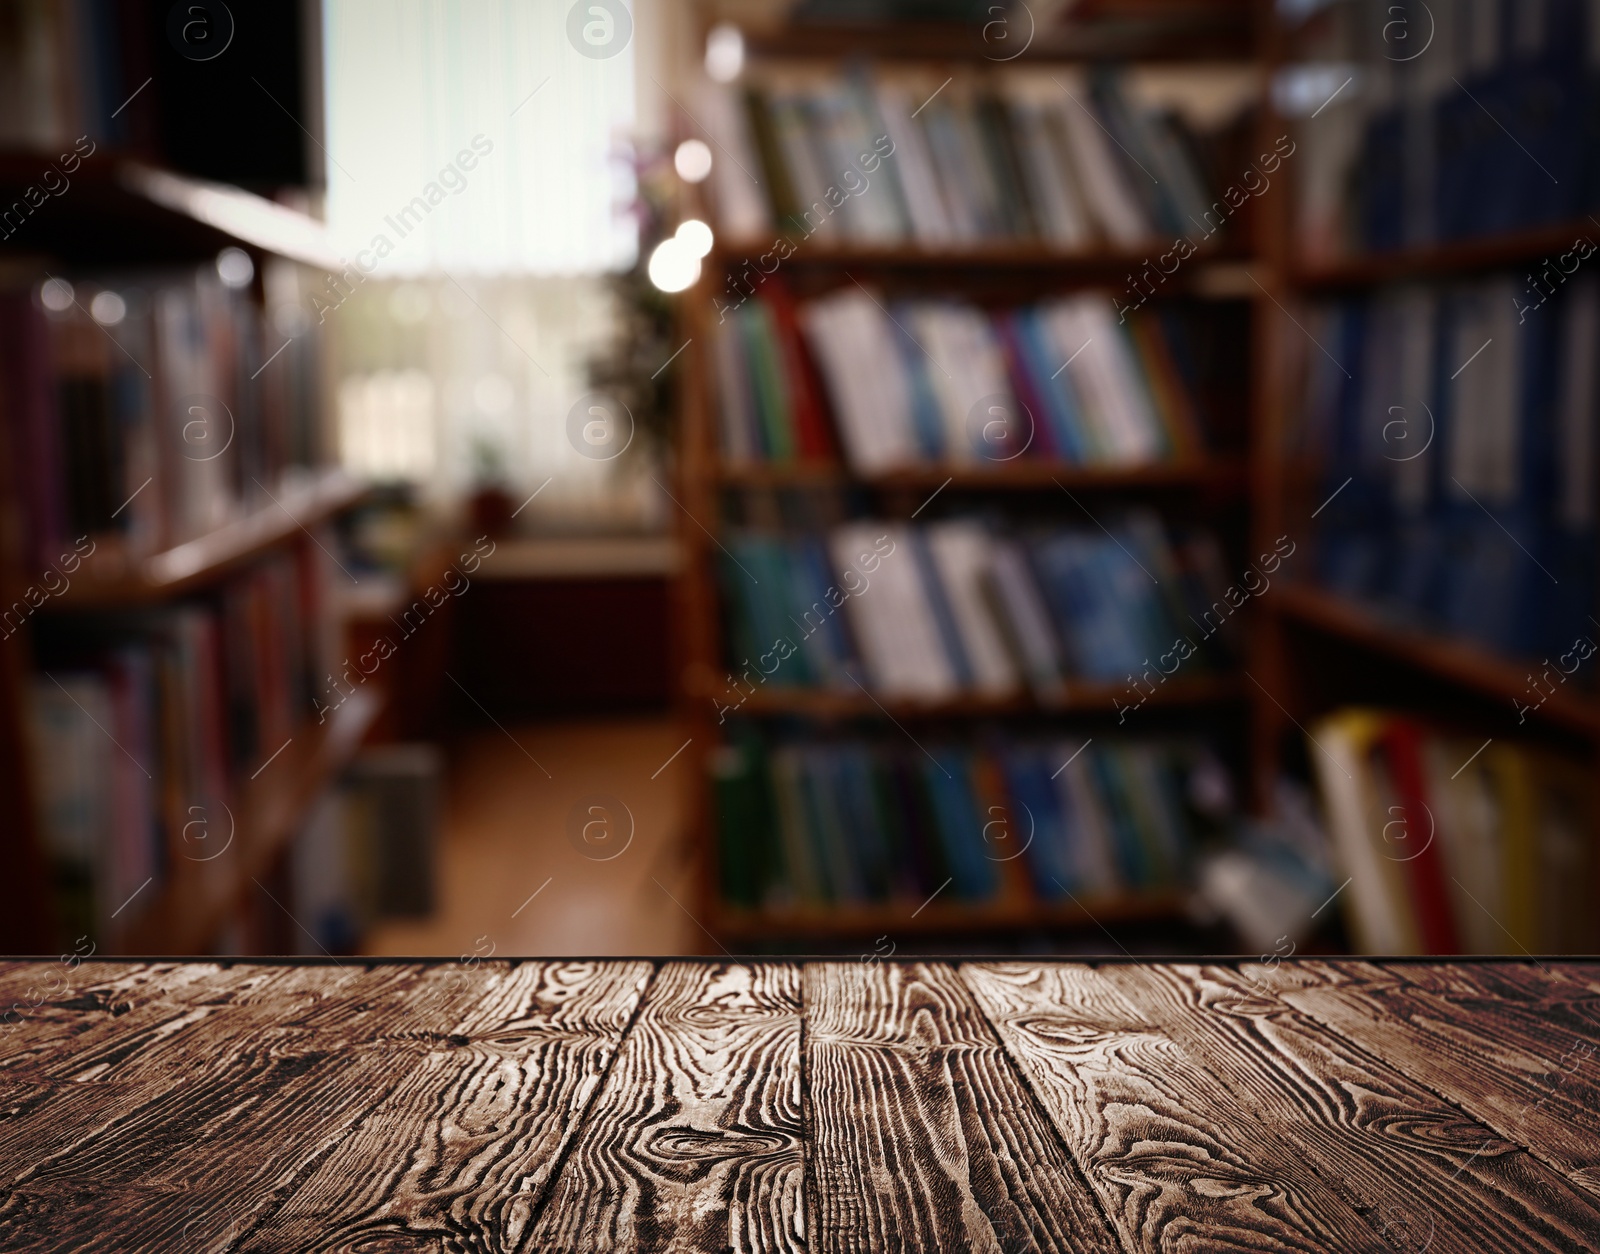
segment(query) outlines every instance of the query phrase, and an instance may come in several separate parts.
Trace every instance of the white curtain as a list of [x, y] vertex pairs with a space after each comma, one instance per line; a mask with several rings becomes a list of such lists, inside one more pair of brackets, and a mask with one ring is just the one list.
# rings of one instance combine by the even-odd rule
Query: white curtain
[[[569, 0], [330, 0], [324, 5], [327, 202], [330, 229], [348, 258], [363, 250], [375, 276], [396, 277], [427, 273], [578, 274], [628, 266], [636, 256], [636, 234], [622, 211], [634, 193], [627, 143], [635, 121], [634, 37], [609, 56], [582, 55], [569, 37]], [[392, 251], [379, 259], [381, 237]]]

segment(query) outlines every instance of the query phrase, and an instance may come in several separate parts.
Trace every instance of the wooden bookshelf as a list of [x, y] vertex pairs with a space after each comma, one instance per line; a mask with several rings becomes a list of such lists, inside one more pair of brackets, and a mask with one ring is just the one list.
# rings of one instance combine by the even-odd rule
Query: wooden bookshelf
[[338, 470], [327, 470], [305, 485], [278, 493], [276, 501], [190, 541], [133, 562], [114, 551], [97, 552], [76, 571], [66, 592], [46, 602], [42, 609], [55, 612], [130, 608], [165, 601], [214, 583], [274, 549], [307, 535], [311, 530], [358, 503], [366, 493], [366, 487]]
[[[996, 464], [929, 464], [865, 475], [839, 462], [732, 463], [720, 454], [716, 432], [716, 378], [709, 347], [718, 315], [712, 300], [771, 248], [779, 233], [757, 239], [719, 237], [684, 305], [679, 340], [690, 340], [681, 383], [677, 484], [685, 559], [677, 618], [683, 716], [693, 737], [687, 751], [695, 783], [687, 818], [700, 872], [697, 912], [720, 942], [733, 946], [781, 937], [828, 946], [879, 934], [975, 936], [1041, 929], [1097, 932], [1101, 922], [1174, 920], [1182, 917], [1186, 894], [1176, 890], [1060, 904], [1005, 897], [977, 904], [935, 902], [743, 910], [721, 900], [710, 758], [723, 738], [715, 705], [726, 672], [717, 571], [722, 520], [736, 493], [869, 493], [881, 514], [902, 517], [935, 494], [981, 494], [985, 506], [1083, 519], [1066, 494], [1093, 493], [1098, 505], [1169, 495], [1186, 508], [1193, 498], [1223, 501], [1230, 519], [1245, 520], [1257, 463], [1245, 429], [1226, 433], [1219, 451], [1194, 460], [1095, 468], [1028, 456]], [[1084, 250], [1053, 248], [1041, 242], [1010, 242], [944, 249], [800, 239], [779, 269], [801, 299], [860, 280], [903, 292], [959, 292], [981, 306], [1014, 306], [1093, 287], [1121, 289], [1129, 274], [1171, 246], [1171, 239], [1154, 238], [1136, 248], [1106, 245]], [[893, 736], [898, 722], [919, 736], [929, 724], [992, 720], [1072, 734], [1116, 722], [1118, 708], [1139, 702], [1124, 684], [1069, 682], [1059, 701], [1041, 701], [1022, 693], [997, 699], [969, 694], [938, 702], [895, 701], [870, 692], [760, 687], [737, 710], [740, 717], [871, 726]], [[974, 29], [850, 26], [744, 30], [752, 60], [806, 58], [838, 64], [859, 56], [922, 62], [944, 74], [960, 67], [1003, 74], [1005, 63], [986, 60]], [[1159, 37], [1125, 24], [1116, 37], [1123, 57], [1155, 60], [1246, 59], [1254, 53], [1256, 5], [1202, 0]], [[1256, 693], [1237, 673], [1175, 677], [1146, 700], [1145, 718], [1204, 718], [1242, 727]], [[1160, 294], [1256, 301], [1257, 289], [1245, 276], [1256, 255], [1244, 235], [1195, 251]], [[1075, 29], [1029, 52], [1029, 59], [1090, 62], [1110, 48]], [[685, 213], [715, 222], [696, 192], [688, 192]], [[1171, 19], [1175, 6], [1158, 0], [1159, 15]], [[703, 7], [707, 27], [716, 18], [715, 3]]]
[[1438, 278], [1516, 265], [1548, 257], [1552, 262], [1572, 248], [1576, 240], [1587, 238], [1591, 245], [1600, 248], [1600, 223], [1590, 216], [1558, 225], [1482, 238], [1464, 240], [1390, 252], [1365, 254], [1323, 264], [1296, 267], [1289, 276], [1293, 286], [1308, 293], [1362, 288], [1410, 279]]
[[[347, 267], [320, 221], [238, 188], [211, 183], [115, 155], [97, 152], [84, 159], [69, 177], [70, 185], [62, 194], [45, 199], [0, 245], [0, 250], [54, 256], [77, 266], [125, 266], [175, 263], [204, 259], [231, 245], [336, 273]], [[0, 151], [0, 205], [24, 201], [24, 190], [37, 184], [55, 154], [11, 149]]]
[[944, 487], [962, 490], [1062, 489], [1070, 491], [1129, 491], [1152, 489], [1238, 490], [1247, 483], [1247, 465], [1242, 458], [1216, 457], [1203, 460], [1163, 462], [1119, 467], [1092, 467], [1050, 460], [1021, 458], [1006, 462], [986, 463], [933, 464], [862, 476], [835, 462], [718, 464], [713, 472], [718, 483], [728, 487], [775, 488], [864, 486], [877, 489], [925, 489], [931, 491]]
[[[1252, 670], [1265, 692], [1282, 693], [1305, 723], [1349, 701], [1309, 668], [1328, 665], [1381, 705], [1396, 706], [1452, 728], [1476, 721], [1497, 736], [1537, 741], [1586, 742], [1595, 777], [1600, 780], [1600, 693], [1573, 685], [1559, 687], [1521, 722], [1514, 702], [1528, 704], [1529, 680], [1542, 669], [1542, 661], [1518, 660], [1310, 584], [1279, 582], [1262, 601], [1267, 612], [1257, 633]], [[1325, 494], [1305, 492], [1315, 475], [1287, 440], [1300, 400], [1289, 364], [1305, 351], [1306, 331], [1292, 322], [1306, 303], [1369, 296], [1373, 288], [1405, 282], [1445, 282], [1500, 269], [1521, 276], [1561, 257], [1581, 239], [1600, 244], [1600, 214], [1534, 228], [1312, 262], [1300, 255], [1293, 238], [1293, 192], [1305, 169], [1297, 163], [1263, 203], [1257, 226], [1262, 249], [1263, 317], [1254, 361], [1259, 419], [1251, 486], [1258, 541], [1285, 532], [1304, 541], [1315, 534], [1312, 509]], [[1306, 735], [1276, 699], [1256, 701], [1251, 753], [1257, 781], [1271, 780], [1280, 771], [1288, 741]], [[1288, 60], [1291, 32], [1276, 22], [1269, 24], [1263, 64], [1269, 78]], [[1282, 132], [1293, 124], [1275, 114], [1270, 97], [1263, 101], [1263, 135]], [[1592, 839], [1600, 844], [1600, 794], [1594, 796]], [[1361, 678], [1370, 671], [1384, 677], [1369, 684]], [[1387, 677], [1402, 681], [1387, 691]]]
[[[1001, 696], [964, 695], [945, 700], [923, 701], [899, 698], [882, 699], [866, 692], [842, 692], [802, 688], [758, 688], [737, 709], [744, 716], [800, 716], [822, 720], [889, 718], [902, 721], [978, 718], [1038, 714], [1113, 714], [1121, 707], [1141, 707], [1140, 694], [1124, 683], [1070, 682], [1060, 699], [1050, 700], [1023, 695]], [[1246, 695], [1237, 675], [1179, 678], [1153, 688], [1141, 706], [1183, 707], [1240, 701]]]
[[1178, 890], [1108, 897], [1095, 897], [1058, 903], [1034, 900], [967, 903], [933, 900], [924, 904], [900, 901], [880, 904], [848, 904], [784, 908], [742, 909], [721, 905], [709, 916], [713, 932], [733, 942], [752, 942], [784, 937], [835, 941], [884, 934], [891, 939], [935, 935], [998, 934], [1037, 929], [1090, 929], [1108, 924], [1170, 920], [1182, 912], [1187, 896]]
[[[1489, 698], [1527, 703], [1530, 673], [1539, 668], [1536, 661], [1519, 662], [1499, 656], [1478, 645], [1413, 626], [1396, 625], [1373, 611], [1332, 593], [1309, 586], [1287, 585], [1275, 590], [1269, 604], [1293, 622], [1367, 650], [1379, 653], [1435, 678]], [[1537, 718], [1580, 733], [1600, 736], [1600, 703], [1580, 689], [1559, 689], [1534, 711]]]
[[[987, 278], [995, 271], [1042, 271], [1055, 282], [1120, 280], [1130, 271], [1145, 265], [1174, 247], [1171, 237], [1152, 237], [1136, 248], [1108, 247], [1083, 250], [1061, 249], [1037, 242], [989, 243], [936, 249], [915, 245], [870, 245], [858, 243], [832, 243], [793, 237], [791, 253], [781, 261], [783, 267], [926, 271], [945, 281], [958, 280], [964, 272]], [[1218, 263], [1238, 263], [1249, 259], [1248, 251], [1235, 245], [1199, 246], [1168, 280], [1178, 290], [1201, 280], [1199, 273]], [[765, 237], [741, 241], [718, 241], [709, 262], [732, 273], [772, 252], [773, 239]]]
[[[279, 755], [258, 767], [258, 773], [241, 791], [237, 814], [207, 817], [206, 861], [193, 861], [181, 854], [172, 861], [172, 874], [158, 895], [106, 952], [137, 954], [184, 954], [205, 952], [227, 919], [251, 893], [270, 892], [257, 884], [286, 849], [313, 804], [355, 754], [382, 707], [378, 696], [358, 688], [333, 713], [324, 725], [307, 720]], [[232, 818], [233, 843], [214, 854], [211, 843], [222, 830], [222, 817]], [[267, 911], [280, 911], [288, 905], [265, 900]]]
[[[1024, 6], [1011, 6], [1007, 17], [1012, 27], [1003, 35], [998, 22], [881, 22], [868, 17], [830, 22], [787, 21], [754, 26], [745, 33], [750, 54], [775, 60], [864, 58], [957, 64], [1003, 64], [1002, 56], [1028, 63], [1058, 62], [1239, 60], [1251, 56], [1255, 43], [1252, 0], [1142, 0], [1133, 6], [1088, 0], [1062, 15], [1063, 6], [1051, 6], [1058, 24], [1029, 34], [1030, 11]], [[735, 21], [749, 16], [749, 7], [730, 2], [705, 5], [705, 24], [723, 14]], [[989, 19], [1002, 11], [990, 9]]]
[[[69, 587], [46, 598], [0, 646], [0, 793], [11, 807], [0, 840], [24, 904], [6, 932], [9, 949], [42, 950], [54, 943], [54, 907], [28, 739], [28, 676], [43, 645], [125, 611], [163, 606], [212, 589], [273, 554], [314, 545], [316, 532], [362, 499], [364, 488], [336, 470], [323, 467], [270, 483], [271, 496], [252, 490], [239, 495], [258, 503], [221, 526], [160, 552], [132, 558], [114, 534], [97, 535], [95, 552], [68, 576]], [[262, 301], [261, 262], [276, 258], [331, 272], [343, 267], [322, 223], [260, 196], [150, 166], [116, 154], [97, 151], [70, 174], [70, 188], [38, 205], [0, 244], [0, 257], [17, 256], [16, 276], [39, 277], [48, 270], [71, 275], [205, 264], [227, 246], [241, 247], [256, 256], [258, 279], [246, 295]], [[357, 692], [322, 725], [304, 721], [281, 751], [241, 773], [233, 814], [204, 816], [209, 835], [216, 836], [230, 820], [233, 836], [224, 855], [198, 862], [169, 846], [160, 879], [148, 883], [98, 940], [101, 952], [183, 953], [208, 950], [235, 909], [244, 910], [255, 880], [270, 881], [316, 800], [360, 745], [379, 709], [372, 694]], [[24, 550], [21, 508], [25, 501], [10, 427], [0, 424], [0, 598], [9, 606], [39, 582], [35, 553]], [[38, 180], [56, 154], [0, 150], [0, 202], [9, 204]]]

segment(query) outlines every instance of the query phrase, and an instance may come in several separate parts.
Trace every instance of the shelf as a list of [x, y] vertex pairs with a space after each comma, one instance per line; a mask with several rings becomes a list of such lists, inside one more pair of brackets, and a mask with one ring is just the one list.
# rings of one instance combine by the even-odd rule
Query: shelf
[[[1014, 59], [1029, 63], [1051, 62], [1240, 60], [1253, 55], [1252, 9], [1249, 0], [1149, 0], [1112, 7], [1089, 0], [1074, 6], [1042, 6], [1056, 17], [1050, 28], [1029, 30], [1032, 13], [1025, 5], [1012, 5], [1006, 23], [987, 20], [1002, 11], [997, 5], [973, 22], [886, 22], [870, 20], [793, 21], [765, 26], [750, 22], [743, 33], [751, 57], [781, 60], [862, 58], [989, 64], [1002, 68], [1026, 40], [1026, 49]], [[735, 21], [750, 18], [750, 6], [725, 3], [708, 6]]]
[[1013, 931], [1021, 929], [1095, 927], [1112, 923], [1169, 919], [1183, 914], [1188, 894], [1175, 889], [1081, 902], [997, 901], [967, 904], [935, 901], [920, 907], [915, 903], [746, 910], [720, 905], [712, 911], [710, 931], [727, 940], [766, 940], [776, 936], [828, 939], [880, 935], [892, 939], [912, 935]]
[[208, 584], [295, 538], [358, 502], [365, 495], [366, 487], [341, 472], [330, 470], [306, 487], [277, 493], [278, 501], [198, 538], [138, 560], [129, 560], [108, 545], [72, 574], [70, 588], [42, 605], [41, 612], [130, 608], [164, 601]]
[[[1112, 714], [1121, 707], [1138, 706], [1138, 695], [1124, 683], [1069, 681], [1066, 694], [1060, 701], [1042, 701], [1026, 695], [993, 697], [969, 694], [938, 702], [876, 698], [865, 693], [792, 688], [757, 688], [733, 713], [763, 717], [798, 716], [827, 720], [889, 717], [901, 721], [1070, 713]], [[1142, 705], [1172, 707], [1216, 704], [1239, 701], [1246, 695], [1237, 676], [1197, 676], [1157, 686]], [[713, 695], [720, 702], [721, 691]]]
[[1455, 241], [1417, 249], [1365, 254], [1330, 263], [1300, 268], [1289, 272], [1291, 284], [1308, 289], [1335, 289], [1364, 287], [1409, 278], [1421, 278], [1494, 268], [1549, 256], [1553, 260], [1566, 252], [1581, 235], [1600, 245], [1600, 223], [1589, 217], [1560, 225], [1470, 240]]
[[957, 490], [1064, 488], [1068, 490], [1113, 490], [1147, 488], [1193, 488], [1227, 490], [1242, 488], [1247, 481], [1247, 467], [1241, 458], [1225, 458], [1119, 467], [1092, 467], [1050, 460], [1020, 458], [1012, 462], [984, 464], [934, 464], [863, 476], [840, 464], [831, 462], [719, 464], [712, 473], [724, 486], [758, 488], [830, 488], [859, 485], [875, 489], [937, 489], [946, 484]]
[[[1104, 247], [1085, 250], [1065, 250], [1030, 241], [990, 243], [937, 249], [914, 244], [825, 243], [790, 237], [794, 249], [780, 264], [786, 266], [908, 270], [934, 272], [945, 278], [966, 270], [988, 278], [996, 271], [1045, 271], [1056, 280], [1078, 276], [1094, 279], [1123, 278], [1131, 268], [1147, 264], [1174, 246], [1171, 236], [1154, 236], [1134, 249]], [[770, 255], [775, 238], [787, 236], [779, 227], [770, 235], [747, 240], [719, 241], [708, 260], [711, 270], [758, 264], [762, 255]], [[1173, 289], [1190, 286], [1209, 267], [1238, 264], [1250, 259], [1248, 251], [1232, 245], [1210, 249], [1198, 249], [1172, 273]]]
[[[1486, 697], [1525, 702], [1529, 691], [1529, 664], [1500, 657], [1480, 646], [1417, 629], [1392, 625], [1375, 613], [1334, 594], [1305, 586], [1282, 586], [1267, 596], [1266, 604], [1295, 621], [1405, 663], [1432, 676]], [[1586, 734], [1600, 734], [1600, 701], [1558, 689], [1536, 710], [1538, 718]]]
[[[307, 720], [282, 751], [258, 769], [257, 778], [244, 782], [233, 817], [233, 842], [203, 862], [176, 855], [171, 864], [172, 875], [153, 902], [132, 921], [117, 946], [122, 952], [140, 954], [187, 954], [204, 952], [253, 880], [262, 878], [296, 833], [313, 803], [356, 753], [382, 705], [378, 695], [357, 689], [335, 711], [324, 726]], [[207, 840], [215, 835], [219, 824], [215, 816], [208, 816]]]
[[[55, 255], [77, 265], [142, 265], [204, 260], [230, 245], [255, 249], [336, 273], [345, 267], [321, 222], [252, 193], [162, 170], [130, 159], [95, 153], [64, 178], [70, 185], [58, 196], [47, 197], [2, 244], [6, 250]], [[56, 167], [56, 152], [0, 150], [0, 204], [28, 206], [24, 190], [39, 185], [45, 170]]]

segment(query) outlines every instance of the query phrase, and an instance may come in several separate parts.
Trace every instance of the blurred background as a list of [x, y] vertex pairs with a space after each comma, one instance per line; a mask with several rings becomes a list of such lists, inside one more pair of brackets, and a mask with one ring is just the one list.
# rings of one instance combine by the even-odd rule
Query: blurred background
[[297, 3], [0, 0], [0, 833], [12, 889], [0, 925], [8, 951], [152, 954], [488, 954], [907, 953], [1580, 953], [1597, 948], [1596, 490], [1600, 301], [1600, 7], [1588, 0], [871, 0], [301, 0]]

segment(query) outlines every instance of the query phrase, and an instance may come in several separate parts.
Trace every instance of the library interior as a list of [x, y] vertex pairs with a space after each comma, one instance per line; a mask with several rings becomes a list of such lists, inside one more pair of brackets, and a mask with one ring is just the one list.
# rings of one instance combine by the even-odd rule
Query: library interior
[[23, 955], [332, 959], [824, 955], [869, 967], [910, 958], [1001, 957], [1583, 955], [1600, 941], [1600, 719], [1596, 523], [1600, 438], [1600, 6], [1585, 0], [1008, 0], [551, 0], [112, 3], [0, 2], [0, 836], [9, 886], [0, 950]]

